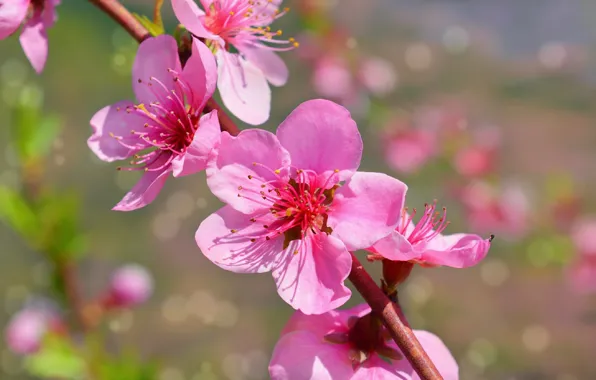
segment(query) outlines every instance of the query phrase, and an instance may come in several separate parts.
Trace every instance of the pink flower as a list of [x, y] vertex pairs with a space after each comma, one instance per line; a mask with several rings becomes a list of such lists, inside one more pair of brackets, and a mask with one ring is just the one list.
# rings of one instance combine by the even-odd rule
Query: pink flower
[[[294, 39], [282, 40], [272, 38], [281, 35], [281, 31], [271, 31], [269, 25], [287, 12], [287, 8], [280, 12], [278, 6], [282, 0], [257, 1], [247, 0], [200, 0], [204, 10], [199, 8], [193, 0], [172, 0], [173, 9], [179, 21], [196, 37], [204, 39], [217, 58], [218, 68], [218, 87], [223, 102], [230, 111], [244, 122], [255, 125], [261, 124], [268, 120], [270, 111], [271, 95], [268, 82], [275, 86], [283, 86], [288, 78], [288, 70], [285, 64], [274, 52], [293, 49], [297, 44]], [[290, 47], [278, 47], [289, 43]], [[238, 53], [232, 52], [232, 48]]]
[[327, 56], [317, 60], [314, 68], [312, 80], [315, 91], [322, 96], [335, 99], [344, 103], [355, 96], [356, 88], [355, 90], [352, 75], [346, 62], [342, 59], [338, 57]]
[[47, 29], [51, 27], [55, 22], [57, 18], [55, 8], [60, 4], [60, 0], [0, 0], [0, 40], [4, 39], [16, 32], [19, 27], [23, 24], [23, 28], [20, 37], [20, 42], [24, 52], [33, 67], [37, 73], [41, 73], [45, 65], [48, 53], [48, 46]]
[[8, 347], [15, 353], [25, 355], [35, 353], [39, 348], [44, 335], [51, 329], [53, 324], [58, 324], [58, 317], [50, 310], [40, 307], [31, 306], [24, 309], [15, 314], [11, 319], [6, 328], [5, 336]]
[[395, 69], [389, 61], [378, 57], [371, 57], [365, 59], [361, 64], [358, 71], [358, 77], [362, 85], [372, 94], [379, 97], [385, 96], [392, 92], [395, 88], [397, 83], [397, 75]]
[[176, 40], [170, 36], [163, 35], [148, 39], [141, 43], [133, 66], [133, 89], [139, 103], [124, 101], [103, 108], [93, 116], [91, 123], [93, 134], [88, 141], [89, 148], [101, 159], [108, 162], [119, 160], [130, 159], [131, 167], [120, 168], [124, 170], [144, 170], [143, 176], [128, 194], [115, 206], [113, 210], [128, 211], [143, 207], [152, 202], [163, 186], [171, 171], [175, 177], [191, 174], [205, 169], [209, 153], [219, 140], [220, 129], [216, 111], [200, 116], [205, 104], [214, 92], [216, 80], [215, 61], [209, 49], [198, 40], [194, 41], [192, 55], [183, 70], [179, 61]]
[[446, 214], [446, 207], [440, 212], [436, 212], [436, 201], [432, 204], [425, 204], [424, 210], [418, 223], [414, 224], [413, 219], [418, 212], [415, 208], [410, 216], [406, 207], [402, 210], [401, 221], [395, 231], [390, 235], [374, 244], [370, 250], [373, 252], [373, 258], [383, 258], [396, 261], [410, 261], [426, 266], [439, 266], [443, 265], [458, 268], [468, 267], [475, 265], [485, 257], [490, 247], [491, 239], [484, 239], [477, 235], [461, 233], [450, 235], [441, 235], [449, 224]]
[[429, 160], [435, 156], [437, 151], [436, 136], [432, 131], [421, 129], [408, 129], [403, 131], [398, 132], [392, 136], [384, 138], [385, 152], [385, 156], [388, 163], [394, 170], [404, 173], [412, 173], [421, 169]]
[[[399, 349], [380, 325], [376, 329], [370, 322], [371, 315], [369, 305], [360, 305], [351, 309], [338, 311], [331, 311], [322, 315], [305, 315], [299, 311], [295, 313], [282, 332], [282, 336], [275, 347], [269, 367], [271, 380], [364, 380], [377, 379], [416, 380], [420, 379]], [[448, 349], [435, 334], [415, 329], [414, 333], [445, 380], [458, 380], [458, 366]]]
[[482, 127], [472, 132], [472, 144], [461, 149], [457, 152], [453, 159], [453, 165], [456, 171], [461, 175], [467, 177], [479, 177], [487, 175], [494, 171], [496, 167], [496, 160], [501, 141], [500, 130], [495, 127]]
[[228, 205], [213, 214], [201, 223], [196, 234], [196, 241], [203, 254], [221, 268], [240, 273], [258, 273], [272, 271], [279, 295], [291, 305], [307, 314], [324, 313], [345, 303], [352, 293], [343, 284], [351, 269], [350, 251], [366, 248], [390, 233], [397, 225], [406, 185], [384, 174], [356, 172], [362, 156], [362, 141], [356, 125], [345, 108], [326, 100], [310, 100], [298, 106], [279, 127], [276, 135], [266, 131], [254, 129], [242, 131], [236, 138], [223, 132], [221, 143], [207, 170], [207, 183], [213, 193]]
[[153, 288], [153, 279], [150, 273], [142, 266], [134, 264], [130, 264], [120, 268], [113, 273], [110, 289], [110, 295], [109, 299], [117, 306], [126, 307], [137, 305], [143, 303], [151, 296]]
[[567, 276], [572, 290], [579, 294], [585, 294], [596, 293], [596, 256], [588, 255], [580, 255], [571, 266], [567, 269]]
[[596, 217], [585, 217], [575, 222], [570, 235], [575, 246], [580, 254], [586, 256], [592, 256], [596, 257]]
[[513, 241], [523, 237], [528, 231], [530, 224], [530, 206], [528, 197], [522, 188], [514, 183], [505, 184], [500, 190], [485, 182], [481, 181], [475, 181], [466, 186], [461, 193], [460, 197], [465, 208], [468, 225], [472, 226], [478, 231], [497, 234], [502, 239]]

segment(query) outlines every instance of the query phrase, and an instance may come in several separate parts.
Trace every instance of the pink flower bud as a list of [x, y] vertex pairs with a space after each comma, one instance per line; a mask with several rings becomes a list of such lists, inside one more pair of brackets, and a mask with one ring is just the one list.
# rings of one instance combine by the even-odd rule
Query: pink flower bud
[[149, 272], [142, 266], [135, 264], [130, 264], [120, 268], [113, 273], [110, 294], [112, 302], [118, 306], [131, 306], [143, 303], [151, 296], [153, 288], [153, 279]]
[[5, 336], [8, 347], [15, 353], [24, 355], [34, 353], [39, 349], [41, 341], [49, 327], [51, 316], [42, 310], [32, 309], [23, 309], [13, 316], [6, 329]]

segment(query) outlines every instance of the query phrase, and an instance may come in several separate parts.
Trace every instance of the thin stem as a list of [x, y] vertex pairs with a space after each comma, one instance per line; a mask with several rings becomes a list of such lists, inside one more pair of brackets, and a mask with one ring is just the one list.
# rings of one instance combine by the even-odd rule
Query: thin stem
[[[352, 253], [352, 268], [349, 278], [375, 313], [379, 315], [394, 340], [422, 380], [442, 380], [442, 377], [407, 324], [402, 321], [398, 315], [403, 315], [398, 304], [392, 303], [364, 269], [358, 259]], [[116, 0], [88, 0], [107, 13], [128, 31], [140, 43], [149, 36], [149, 32], [135, 19], [133, 15]], [[238, 135], [239, 129], [225, 112], [214, 100], [210, 99], [205, 108], [206, 112], [217, 109], [221, 128], [233, 135]]]
[[419, 376], [423, 379], [428, 380], [442, 380], [442, 377], [433, 363], [424, 350], [411, 329], [405, 320], [400, 319], [403, 313], [399, 304], [391, 302], [366, 271], [356, 256], [352, 254], [352, 267], [349, 278], [356, 288], [362, 295], [367, 303], [371, 306], [372, 311], [379, 315], [385, 326], [396, 343]]
[[[88, 0], [92, 3], [105, 12], [125, 29], [137, 42], [141, 42], [150, 36], [149, 32], [118, 0]], [[238, 128], [229, 116], [217, 103], [214, 99], [210, 99], [205, 107], [205, 112], [206, 112], [216, 109], [218, 112], [218, 116], [220, 124], [222, 130], [226, 131], [233, 135], [237, 135], [240, 132]]]
[[83, 331], [89, 331], [90, 326], [84, 312], [84, 307], [82, 298], [79, 291], [78, 281], [75, 268], [72, 262], [59, 260], [55, 264], [57, 272], [63, 282], [64, 290], [66, 297], [78, 323]]

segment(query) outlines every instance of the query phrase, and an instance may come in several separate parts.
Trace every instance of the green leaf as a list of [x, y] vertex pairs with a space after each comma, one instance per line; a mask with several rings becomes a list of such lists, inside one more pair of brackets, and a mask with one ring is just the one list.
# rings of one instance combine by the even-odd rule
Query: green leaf
[[24, 198], [16, 191], [4, 186], [0, 186], [0, 219], [10, 227], [31, 243], [38, 242], [39, 224], [35, 213]]
[[12, 121], [14, 139], [16, 144], [19, 158], [23, 164], [43, 157], [47, 155], [55, 138], [60, 132], [62, 123], [59, 117], [53, 115], [43, 118], [39, 108], [36, 104], [29, 102], [21, 102], [13, 109], [13, 123]]
[[165, 33], [165, 31], [163, 25], [156, 24], [156, 23], [152, 21], [148, 18], [146, 16], [133, 13], [133, 15], [149, 32], [152, 36], [157, 36]]
[[143, 362], [137, 353], [132, 350], [128, 350], [121, 353], [115, 358], [111, 360], [104, 360], [101, 368], [100, 375], [100, 379], [119, 380], [156, 380], [158, 377], [159, 364], [155, 361]]
[[44, 249], [52, 258], [57, 260], [70, 259], [85, 251], [85, 237], [79, 227], [79, 198], [77, 194], [73, 192], [67, 193], [49, 193], [44, 195], [40, 200], [38, 207], [38, 216], [41, 227], [42, 234], [41, 238]]
[[24, 365], [25, 369], [32, 375], [44, 378], [55, 378], [81, 380], [86, 379], [87, 371], [86, 364], [83, 358], [77, 353], [69, 342], [65, 337], [54, 335], [48, 335], [44, 340], [40, 351], [26, 358]]

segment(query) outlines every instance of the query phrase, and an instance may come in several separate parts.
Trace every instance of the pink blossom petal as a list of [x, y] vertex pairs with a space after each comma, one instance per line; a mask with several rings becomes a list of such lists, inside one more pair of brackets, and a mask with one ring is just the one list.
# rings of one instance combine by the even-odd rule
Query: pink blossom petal
[[[200, 225], [196, 233], [195, 238], [198, 246], [206, 257], [221, 268], [238, 273], [260, 273], [269, 271], [282, 253], [283, 237], [265, 240], [266, 231], [261, 223], [254, 223], [250, 221], [252, 216], [243, 214], [229, 206], [225, 206], [205, 219]], [[258, 239], [255, 243], [250, 239]]]
[[247, 47], [239, 47], [239, 49], [246, 59], [263, 72], [267, 80], [274, 86], [282, 86], [286, 84], [289, 76], [289, 71], [285, 63], [278, 55], [278, 54], [271, 50], [266, 48], [245, 46]]
[[43, 21], [42, 15], [40, 11], [36, 11], [33, 17], [30, 18], [25, 24], [19, 39], [24, 52], [33, 67], [38, 74], [42, 72], [46, 62], [48, 53], [48, 42], [47, 38], [46, 27]]
[[325, 343], [319, 336], [307, 331], [297, 331], [285, 335], [279, 340], [275, 347], [269, 367], [269, 373], [272, 380], [346, 380], [351, 379], [354, 372], [348, 355], [349, 347], [345, 345], [334, 345]]
[[0, 40], [4, 39], [9, 36], [17, 30], [26, 17], [30, 2], [30, 0], [0, 0]]
[[211, 152], [217, 144], [221, 135], [219, 122], [216, 109], [207, 114], [203, 115], [199, 122], [199, 126], [195, 134], [192, 142], [188, 147], [185, 153], [176, 157], [172, 161], [173, 174], [175, 177], [189, 175], [206, 169], [208, 159]]
[[167, 179], [170, 173], [170, 170], [165, 170], [161, 171], [149, 171], [144, 173], [144, 174], [138, 182], [112, 210], [119, 211], [132, 211], [144, 207], [152, 202], [156, 198]]
[[356, 172], [345, 185], [336, 191], [328, 222], [333, 231], [333, 235], [340, 239], [350, 251], [368, 248], [381, 239], [391, 234], [401, 219], [401, 214], [404, 204], [407, 186], [400, 181], [381, 173], [374, 173]]
[[343, 243], [332, 236], [324, 234], [319, 234], [302, 239], [292, 241], [272, 273], [277, 285], [278, 293], [288, 304], [306, 314], [319, 314], [327, 312], [342, 305], [349, 299], [351, 292], [343, 283], [349, 274], [351, 267], [351, 257]]
[[439, 235], [429, 241], [427, 245], [421, 250], [422, 257], [421, 261], [427, 264], [436, 265], [443, 265], [458, 268], [470, 267], [475, 265], [485, 257], [490, 247], [490, 241], [477, 235], [460, 233], [462, 234], [444, 235]]
[[215, 59], [212, 53], [206, 45], [197, 39], [193, 39], [192, 53], [183, 70], [183, 79], [189, 86], [192, 93], [190, 101], [193, 108], [198, 110], [202, 109], [208, 100], [212, 97], [217, 85], [217, 69]]
[[330, 312], [318, 315], [307, 315], [299, 311], [294, 313], [282, 331], [281, 336], [299, 330], [309, 331], [318, 336], [324, 336], [332, 332], [349, 332], [348, 321], [352, 316], [361, 317], [371, 312], [370, 305], [364, 303], [349, 309], [341, 310], [331, 310]]
[[137, 146], [141, 140], [137, 138], [131, 137], [131, 130], [141, 130], [146, 119], [134, 112], [128, 113], [125, 109], [134, 105], [131, 101], [122, 101], [112, 105], [104, 107], [93, 116], [90, 122], [93, 132], [92, 136], [88, 140], [88, 146], [100, 159], [107, 162], [111, 162], [129, 157], [134, 151], [141, 150], [149, 145], [138, 145], [138, 149], [132, 149], [121, 144], [121, 142], [129, 146]]
[[248, 124], [255, 125], [261, 124], [268, 120], [270, 112], [271, 98], [271, 92], [267, 81], [262, 71], [246, 60], [238, 55], [225, 52], [221, 50], [217, 53], [218, 67], [218, 88], [224, 105], [237, 117]]
[[375, 243], [372, 248], [374, 252], [379, 254], [388, 260], [397, 261], [407, 261], [417, 259], [421, 257], [420, 253], [416, 251], [407, 239], [395, 230], [391, 234]]
[[[444, 380], [459, 380], [459, 368], [457, 363], [448, 348], [438, 336], [430, 332], [422, 330], [413, 330], [414, 333], [425, 350], [443, 377]], [[420, 380], [419, 376], [412, 370], [412, 380]]]
[[307, 101], [301, 104], [282, 122], [277, 131], [277, 135], [282, 144], [290, 153], [292, 157], [292, 165], [300, 169], [312, 169], [325, 179], [338, 169], [340, 180], [347, 180], [357, 169], [361, 161], [363, 147], [362, 140], [355, 121], [351, 117], [349, 111], [343, 107], [328, 100], [317, 99]]
[[205, 14], [203, 10], [201, 10], [193, 0], [172, 0], [172, 7], [177, 18], [185, 28], [196, 36], [202, 38], [213, 39], [213, 34], [206, 30], [201, 21]]
[[171, 69], [181, 73], [181, 65], [179, 60], [177, 43], [175, 39], [168, 35], [160, 35], [158, 36], [149, 38], [142, 42], [139, 47], [135, 59], [132, 70], [133, 84], [133, 90], [139, 102], [147, 105], [155, 101], [159, 101], [154, 93], [152, 86], [160, 87], [163, 85], [170, 91], [175, 90], [179, 92], [178, 88], [175, 84], [174, 75], [167, 70]]
[[[246, 197], [238, 197], [240, 186], [242, 193], [257, 194], [262, 190], [261, 184], [266, 181], [270, 181], [276, 178], [274, 170], [286, 168], [290, 163], [290, 156], [272, 133], [258, 129], [243, 130], [237, 137], [232, 137], [227, 132], [221, 133], [221, 142], [216, 152], [217, 156], [208, 163], [207, 172], [207, 183], [212, 192], [221, 200], [241, 212], [248, 214], [264, 208], [269, 207], [258, 202], [249, 201]], [[261, 199], [257, 195], [256, 200]]]

